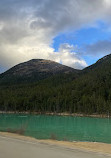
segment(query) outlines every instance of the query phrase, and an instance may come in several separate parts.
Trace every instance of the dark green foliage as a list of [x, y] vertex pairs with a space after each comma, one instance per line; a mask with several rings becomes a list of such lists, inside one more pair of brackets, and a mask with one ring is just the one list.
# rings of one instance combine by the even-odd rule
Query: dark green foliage
[[95, 64], [86, 69], [84, 69], [80, 75], [76, 76], [72, 73], [68, 74], [63, 74], [55, 75], [46, 79], [32, 83], [17, 84], [17, 83], [13, 85], [7, 85], [0, 86], [0, 110], [11, 111], [19, 111], [42, 112], [42, 113], [49, 112], [53, 112], [57, 113], [64, 112], [75, 113], [94, 114], [92, 113], [101, 114], [105, 114], [110, 115], [111, 113], [111, 57], [110, 55], [107, 57], [102, 59]]

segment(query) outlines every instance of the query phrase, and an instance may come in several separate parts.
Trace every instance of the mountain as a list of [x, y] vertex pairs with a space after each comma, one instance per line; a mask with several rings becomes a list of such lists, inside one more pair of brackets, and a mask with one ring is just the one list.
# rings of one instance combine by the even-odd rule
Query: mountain
[[94, 64], [90, 66], [85, 68], [84, 70], [87, 71], [91, 70], [102, 69], [106, 67], [107, 68], [111, 66], [111, 54], [107, 55], [100, 59]]
[[53, 61], [40, 59], [34, 59], [20, 64], [19, 64], [13, 67], [4, 73], [0, 75], [0, 83], [17, 83], [28, 82], [32, 82], [44, 79], [54, 75], [61, 74], [68, 74], [72, 73], [76, 75], [77, 74], [81, 71], [80, 70], [76, 70], [67, 66], [65, 66]]
[[102, 82], [105, 84], [105, 83], [109, 84], [108, 83], [110, 84], [111, 76], [111, 54], [110, 54], [106, 56], [105, 56], [97, 61], [96, 63], [88, 67], [83, 70], [82, 71], [83, 76], [85, 79], [86, 77], [88, 81], [86, 82], [90, 83], [92, 81], [96, 81], [98, 84]]
[[[94, 64], [80, 71], [67, 67], [61, 65], [51, 61], [41, 60], [32, 60], [28, 62], [20, 64], [16, 66], [4, 73], [0, 75], [0, 81], [8, 81], [7, 84], [1, 84], [0, 89], [0, 110], [4, 111], [18, 111], [43, 112], [41, 113], [50, 112], [59, 113], [66, 112], [71, 113], [94, 114], [111, 115], [111, 54], [104, 57], [99, 60]], [[12, 84], [12, 80], [15, 76], [16, 79], [18, 75], [22, 80], [31, 79], [24, 83], [20, 84], [20, 81], [16, 80], [15, 84]], [[34, 76], [35, 72], [39, 77], [38, 79], [35, 74]], [[45, 77], [42, 76], [45, 72]], [[35, 81], [33, 79], [33, 78], [37, 79]], [[34, 82], [30, 82], [30, 80], [34, 81]], [[44, 63], [39, 63], [42, 61]]]

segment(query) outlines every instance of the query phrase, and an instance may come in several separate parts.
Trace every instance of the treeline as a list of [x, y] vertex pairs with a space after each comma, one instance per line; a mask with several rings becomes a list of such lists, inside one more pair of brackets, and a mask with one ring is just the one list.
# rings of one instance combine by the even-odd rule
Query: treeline
[[22, 84], [18, 85], [17, 82], [15, 85], [5, 86], [0, 86], [0, 110], [5, 111], [20, 111], [41, 112], [52, 112], [59, 113], [63, 112], [74, 113], [95, 114], [93, 113], [100, 114], [105, 114], [110, 115], [111, 113], [111, 73], [105, 72], [104, 73], [102, 69], [99, 71], [90, 71], [90, 72], [80, 76], [81, 77], [75, 78], [74, 79], [73, 74], [64, 75], [60, 75], [54, 76], [44, 80], [37, 82], [38, 83]]

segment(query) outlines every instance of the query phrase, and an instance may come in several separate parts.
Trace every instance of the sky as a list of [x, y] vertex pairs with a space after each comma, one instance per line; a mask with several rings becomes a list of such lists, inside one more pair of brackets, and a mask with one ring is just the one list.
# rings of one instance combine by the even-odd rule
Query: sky
[[81, 69], [94, 63], [100, 58], [106, 55], [111, 53], [111, 0], [0, 0], [0, 74], [15, 65], [32, 59], [46, 59], [55, 61], [68, 66], [72, 67], [76, 69]]

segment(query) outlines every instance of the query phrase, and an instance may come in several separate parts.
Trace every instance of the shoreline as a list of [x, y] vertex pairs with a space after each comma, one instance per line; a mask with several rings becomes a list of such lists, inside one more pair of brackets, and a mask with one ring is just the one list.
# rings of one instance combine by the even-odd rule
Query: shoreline
[[65, 113], [60, 113], [46, 112], [42, 113], [44, 112], [30, 112], [26, 111], [28, 112], [24, 111], [23, 112], [15, 111], [6, 111], [8, 112], [4, 111], [0, 111], [0, 114], [25, 114], [38, 115], [42, 115], [57, 116], [65, 116], [80, 117], [86, 117], [101, 118], [111, 118], [111, 116], [104, 114], [91, 114], [91, 115], [79, 113], [75, 113], [69, 114], [71, 113], [67, 113], [63, 112]]
[[13, 139], [17, 139], [18, 140], [31, 142], [44, 144], [49, 145], [53, 145], [51, 146], [55, 145], [55, 146], [68, 148], [72, 150], [75, 149], [82, 151], [93, 152], [107, 155], [111, 156], [111, 144], [102, 143], [92, 142], [71, 142], [65, 141], [49, 140], [40, 140], [32, 137], [26, 136], [21, 135], [12, 133], [4, 132], [0, 132], [0, 136]]

